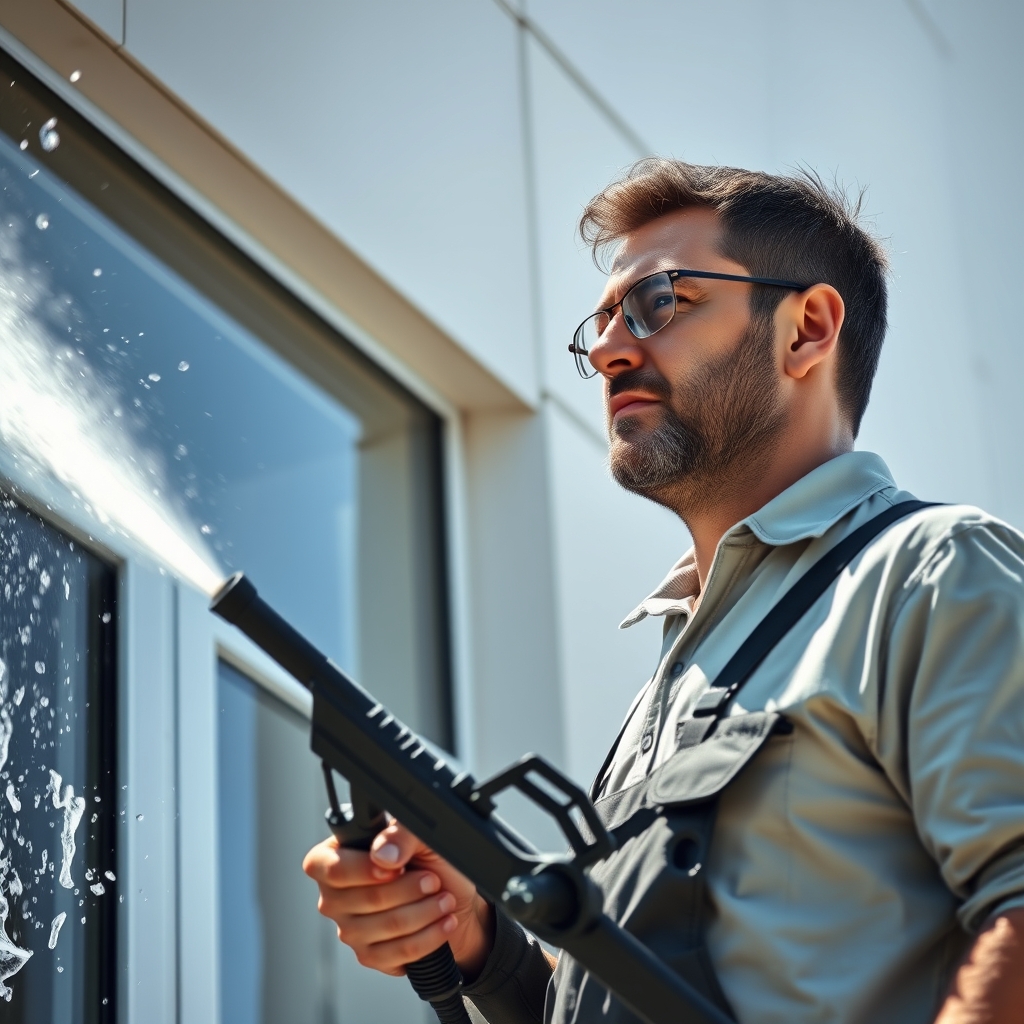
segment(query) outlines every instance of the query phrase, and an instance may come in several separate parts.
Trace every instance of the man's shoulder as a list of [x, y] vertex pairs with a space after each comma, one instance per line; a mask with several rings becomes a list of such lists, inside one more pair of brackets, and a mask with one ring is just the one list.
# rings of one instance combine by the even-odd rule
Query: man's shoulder
[[989, 512], [970, 504], [937, 504], [914, 512], [896, 523], [882, 534], [873, 546], [875, 558], [885, 560], [906, 583], [929, 576], [949, 574], [976, 577], [989, 574], [995, 577], [1008, 573], [1024, 581], [1024, 532]]

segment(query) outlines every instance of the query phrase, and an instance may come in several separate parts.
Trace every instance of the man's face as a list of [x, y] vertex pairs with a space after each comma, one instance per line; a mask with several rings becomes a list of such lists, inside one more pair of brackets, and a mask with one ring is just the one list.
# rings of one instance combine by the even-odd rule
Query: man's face
[[[591, 361], [604, 377], [612, 473], [623, 487], [669, 505], [701, 501], [700, 492], [722, 480], [730, 467], [738, 463], [755, 465], [781, 429], [785, 416], [780, 395], [780, 362], [776, 351], [774, 322], [750, 316], [750, 284], [684, 278], [675, 282], [677, 311], [673, 320], [650, 338], [638, 340], [629, 333], [618, 310], [591, 354]], [[634, 283], [654, 272], [681, 268], [747, 275], [748, 269], [722, 256], [718, 250], [721, 228], [713, 211], [694, 209], [670, 214], [628, 235], [617, 256], [599, 307], [617, 302]]]

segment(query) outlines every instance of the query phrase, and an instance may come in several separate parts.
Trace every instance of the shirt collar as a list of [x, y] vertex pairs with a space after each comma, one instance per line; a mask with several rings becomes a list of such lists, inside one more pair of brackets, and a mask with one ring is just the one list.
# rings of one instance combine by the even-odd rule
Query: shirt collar
[[[757, 511], [728, 530], [720, 542], [750, 532], [765, 544], [781, 546], [821, 536], [843, 517], [873, 495], [887, 489], [895, 489], [895, 483], [884, 461], [873, 452], [853, 451], [839, 456], [812, 470]], [[689, 611], [699, 590], [699, 582], [693, 547], [672, 568], [662, 583], [624, 619], [619, 628], [627, 628], [649, 615], [663, 615]]]

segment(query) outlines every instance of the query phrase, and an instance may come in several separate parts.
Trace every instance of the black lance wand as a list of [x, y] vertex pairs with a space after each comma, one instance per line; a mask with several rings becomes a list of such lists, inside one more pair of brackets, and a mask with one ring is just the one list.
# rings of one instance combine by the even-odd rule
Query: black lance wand
[[[501, 911], [567, 953], [648, 1024], [731, 1024], [730, 1019], [603, 911], [603, 896], [587, 870], [614, 850], [614, 844], [584, 792], [541, 757], [530, 755], [481, 784], [466, 772], [457, 772], [430, 751], [429, 746], [306, 640], [259, 597], [254, 586], [240, 572], [229, 579], [211, 602], [212, 611], [236, 626], [313, 694], [311, 748], [324, 764], [331, 806], [329, 821], [342, 843], [368, 842], [383, 824], [384, 808], [464, 875]], [[443, 1024], [464, 1024], [468, 1019], [459, 990], [461, 982], [448, 945], [406, 969], [417, 992], [431, 1003]], [[495, 813], [494, 797], [514, 788], [557, 821], [570, 846], [571, 854], [540, 854]], [[332, 769], [348, 779], [354, 798], [352, 811], [346, 815], [334, 792]], [[574, 814], [583, 819], [591, 840], [577, 826]]]

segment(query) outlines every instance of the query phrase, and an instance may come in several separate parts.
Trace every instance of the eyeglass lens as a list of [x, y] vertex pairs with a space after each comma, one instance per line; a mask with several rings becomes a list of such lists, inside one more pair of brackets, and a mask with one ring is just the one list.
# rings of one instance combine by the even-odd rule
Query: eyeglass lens
[[[625, 294], [621, 303], [622, 313], [626, 325], [632, 335], [640, 339], [649, 337], [667, 325], [673, 318], [675, 311], [675, 295], [673, 281], [666, 272], [656, 274], [639, 282]], [[583, 322], [579, 327], [574, 337], [574, 354], [578, 370], [583, 377], [589, 378], [597, 372], [588, 358], [589, 354], [596, 345], [610, 322], [607, 312], [598, 312]]]

